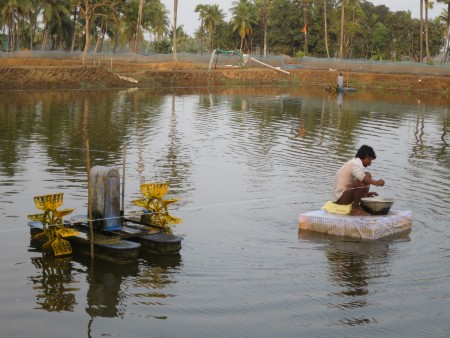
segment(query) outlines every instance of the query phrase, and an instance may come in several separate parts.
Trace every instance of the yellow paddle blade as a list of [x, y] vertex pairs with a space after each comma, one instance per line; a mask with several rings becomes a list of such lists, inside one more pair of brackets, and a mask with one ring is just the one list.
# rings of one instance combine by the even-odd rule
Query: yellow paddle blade
[[148, 207], [148, 199], [140, 199], [136, 200], [132, 200], [132, 203], [137, 206], [142, 207], [147, 209]]
[[174, 216], [170, 215], [166, 215], [165, 214], [164, 219], [167, 224], [178, 224], [183, 223], [183, 220], [181, 218]]
[[42, 233], [39, 233], [33, 236], [32, 238], [35, 240], [39, 240], [47, 238], [47, 236], [45, 232], [40, 232]]
[[164, 207], [166, 207], [171, 204], [176, 202], [180, 199], [174, 198], [176, 199], [172, 199], [162, 200], [160, 201]]
[[56, 238], [51, 245], [53, 249], [55, 257], [56, 256], [64, 255], [68, 254], [71, 254], [72, 252], [71, 246], [69, 241], [60, 238]]
[[168, 191], [168, 187], [169, 187], [167, 183], [145, 183], [140, 186], [142, 194], [148, 198], [162, 198]]
[[45, 214], [34, 214], [30, 215], [27, 215], [28, 219], [32, 220], [33, 221], [38, 221], [42, 223], [44, 223], [45, 218]]
[[42, 249], [43, 248], [44, 251], [48, 251], [52, 248], [52, 244], [53, 240], [52, 239], [48, 240], [45, 244], [44, 242]]
[[63, 201], [63, 193], [57, 193], [55, 194], [46, 195], [40, 196], [35, 196], [34, 199], [35, 204], [38, 209], [45, 211], [51, 210], [55, 210], [62, 205]]
[[61, 219], [66, 216], [72, 213], [75, 209], [64, 209], [60, 210], [54, 210], [53, 213], [58, 219]]
[[75, 236], [79, 234], [79, 231], [78, 231], [74, 229], [68, 228], [63, 227], [65, 226], [61, 226], [61, 228], [56, 232], [62, 237], [66, 237]]

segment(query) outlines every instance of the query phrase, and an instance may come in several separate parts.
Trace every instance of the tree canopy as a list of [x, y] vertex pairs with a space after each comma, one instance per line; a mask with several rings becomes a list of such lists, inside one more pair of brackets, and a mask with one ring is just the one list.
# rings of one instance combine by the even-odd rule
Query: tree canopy
[[[230, 10], [231, 18], [229, 22], [224, 21], [225, 13], [219, 5], [197, 4], [193, 13], [178, 13], [179, 22], [187, 15], [197, 16], [199, 24], [195, 36], [188, 36], [179, 25], [173, 33], [169, 12], [160, 0], [0, 0], [0, 50], [11, 51], [24, 49], [59, 50], [93, 52], [125, 50], [132, 52], [149, 51], [159, 53], [171, 53], [175, 38], [178, 52], [208, 52], [216, 48], [239, 50], [244, 53], [253, 53], [297, 56], [306, 55], [317, 57], [337, 57], [359, 59], [413, 59], [419, 61], [423, 49], [428, 55], [436, 56], [447, 42], [446, 33], [450, 25], [449, 10], [440, 17], [430, 21], [426, 15], [421, 19], [413, 18], [410, 11], [391, 11], [384, 5], [375, 6], [372, 2], [365, 0], [235, 0]], [[450, 7], [450, 0], [436, 0], [446, 4]]]

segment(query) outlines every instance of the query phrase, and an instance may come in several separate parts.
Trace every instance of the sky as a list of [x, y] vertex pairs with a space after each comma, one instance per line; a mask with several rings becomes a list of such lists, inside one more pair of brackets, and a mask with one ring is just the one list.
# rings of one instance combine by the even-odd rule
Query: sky
[[[231, 17], [229, 10], [232, 6], [233, 0], [178, 0], [178, 9], [177, 26], [183, 25], [187, 34], [193, 36], [200, 23], [198, 13], [193, 12], [198, 4], [218, 4], [226, 15], [225, 21], [229, 21]], [[383, 0], [368, 0], [375, 5], [386, 5], [392, 11], [396, 11], [411, 10], [412, 16], [418, 18], [420, 17], [420, 0], [393, 0], [389, 1]], [[433, 10], [429, 11], [429, 18], [431, 19], [439, 16], [444, 6], [443, 4], [438, 4], [435, 2]], [[160, 0], [170, 12], [169, 16], [172, 23], [173, 21], [173, 0]]]

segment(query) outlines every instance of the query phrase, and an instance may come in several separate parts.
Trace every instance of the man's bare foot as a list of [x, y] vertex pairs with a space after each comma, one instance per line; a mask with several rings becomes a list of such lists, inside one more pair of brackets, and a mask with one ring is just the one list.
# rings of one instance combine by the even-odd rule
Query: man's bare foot
[[357, 216], [371, 216], [371, 214], [367, 212], [360, 208], [352, 208], [352, 211], [351, 209], [350, 215]]

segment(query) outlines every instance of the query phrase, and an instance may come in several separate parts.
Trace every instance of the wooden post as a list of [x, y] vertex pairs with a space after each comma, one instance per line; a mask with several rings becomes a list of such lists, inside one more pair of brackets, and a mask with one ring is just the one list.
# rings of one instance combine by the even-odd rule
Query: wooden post
[[123, 217], [124, 213], [124, 202], [125, 184], [125, 175], [126, 157], [126, 145], [124, 145], [123, 156], [123, 161], [122, 180], [122, 191], [121, 210], [121, 214]]
[[91, 258], [94, 258], [94, 235], [93, 230], [92, 213], [91, 202], [90, 204], [91, 198], [90, 177], [90, 156], [89, 145], [89, 141], [87, 138], [86, 143], [86, 161], [87, 172], [88, 194], [88, 216], [89, 220], [90, 242], [90, 250]]

